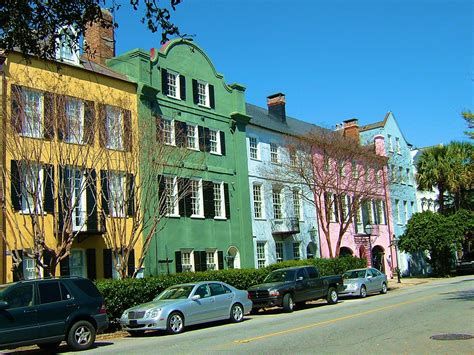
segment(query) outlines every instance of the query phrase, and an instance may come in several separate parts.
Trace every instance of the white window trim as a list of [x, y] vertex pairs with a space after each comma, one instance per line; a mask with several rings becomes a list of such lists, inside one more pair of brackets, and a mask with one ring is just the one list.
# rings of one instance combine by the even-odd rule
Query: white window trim
[[209, 89], [209, 83], [206, 82], [201, 80], [197, 80], [197, 85], [204, 85], [205, 95], [205, 104], [203, 104], [199, 103], [199, 89], [197, 86], [198, 94], [198, 106], [209, 108], [210, 108], [210, 104]]
[[[253, 216], [254, 220], [266, 220], [265, 214], [265, 210], [264, 195], [264, 185], [261, 183], [253, 183], [252, 186], [252, 190], [253, 212]], [[255, 198], [253, 187], [255, 186], [259, 186], [260, 188], [260, 201], [257, 201], [260, 203], [261, 217], [256, 217], [255, 214], [255, 201], [254, 196]]]
[[[118, 107], [110, 105], [106, 105], [105, 109], [106, 121], [106, 128], [107, 134], [105, 147], [110, 150], [123, 151], [125, 148], [125, 143], [124, 120], [124, 116], [122, 110]], [[111, 144], [111, 138], [109, 128], [110, 119], [109, 118], [108, 109], [117, 110], [119, 115], [121, 128], [120, 135], [121, 140], [117, 143]], [[115, 130], [118, 129], [112, 127], [114, 136], [114, 142], [117, 138], [115, 135]]]
[[[67, 122], [65, 123], [69, 126], [67, 128], [69, 133], [64, 140], [66, 143], [73, 144], [77, 144], [84, 145], [85, 143], [84, 139], [85, 127], [85, 113], [84, 102], [83, 100], [71, 97], [67, 97], [66, 100], [67, 100], [66, 105], [66, 110], [65, 114]], [[80, 102], [80, 111], [79, 115], [80, 125], [82, 131], [80, 137], [78, 136], [77, 132], [71, 133], [70, 124], [71, 122], [69, 114], [68, 116], [67, 103], [72, 100]]]
[[[122, 218], [126, 217], [126, 207], [127, 206], [123, 205], [126, 199], [122, 198], [118, 201], [123, 206], [114, 206], [114, 202], [111, 196], [112, 194], [112, 190], [111, 177], [112, 175], [117, 176], [121, 176], [122, 182], [122, 189], [121, 194], [123, 197], [126, 191], [126, 176], [124, 172], [118, 171], [109, 171], [108, 179], [109, 187], [108, 185], [109, 191], [109, 202], [108, 200], [109, 208], [109, 213], [111, 217], [118, 218]], [[120, 211], [117, 211], [116, 212], [115, 207], [121, 208], [124, 210]], [[122, 212], [120, 213], [117, 212]]]
[[[277, 221], [281, 221], [285, 218], [284, 207], [285, 205], [284, 192], [282, 187], [274, 186], [272, 188], [272, 200], [271, 198], [272, 205], [273, 219]], [[279, 198], [280, 214], [280, 218], [276, 218], [275, 213], [275, 206], [273, 198], [276, 191], [278, 191]]]
[[388, 146], [388, 151], [393, 153], [394, 152], [393, 145], [392, 135], [388, 134], [387, 136]]
[[[220, 185], [219, 190], [220, 188], [220, 194], [221, 208], [220, 216], [215, 216], [214, 219], [219, 220], [226, 220], [226, 210], [225, 208], [226, 204], [224, 190], [224, 182], [220, 181], [213, 181], [213, 195], [214, 193], [214, 184], [218, 184]], [[215, 204], [214, 206], [214, 211], [215, 209]]]
[[189, 127], [193, 127], [194, 129], [194, 147], [190, 147], [188, 144], [188, 133], [186, 128], [186, 145], [187, 149], [198, 151], [199, 151], [199, 138], [198, 125], [192, 124], [187, 124], [187, 128]]
[[[168, 175], [164, 175], [164, 179], [172, 179], [173, 187], [172, 195], [171, 197], [173, 200], [174, 204], [172, 213], [167, 212], [166, 215], [168, 217], [180, 217], [179, 211], [178, 194], [178, 189], [177, 178], [176, 176]], [[165, 181], [165, 187], [166, 185], [166, 180]], [[168, 193], [168, 192], [169, 191], [165, 192]], [[168, 206], [165, 207], [168, 208]]]
[[[181, 260], [182, 272], [193, 272], [195, 271], [194, 258], [194, 250], [192, 249], [180, 249], [181, 255]], [[183, 255], [184, 253], [188, 253], [190, 258], [189, 262], [191, 263], [187, 264], [183, 263]], [[187, 266], [185, 271], [185, 265]], [[188, 266], [190, 266], [189, 270], [188, 267]]]
[[[167, 91], [168, 91], [167, 97], [178, 100], [181, 100], [181, 95], [180, 78], [180, 74], [177, 72], [171, 70], [167, 70], [167, 79], [166, 77], [167, 83], [166, 82], [167, 87]], [[171, 74], [175, 76], [176, 87], [175, 88], [176, 92], [176, 96], [170, 95], [169, 92], [169, 88], [168, 75]]]
[[[165, 142], [164, 141], [162, 142], [166, 145], [172, 146], [176, 146], [176, 139], [175, 124], [175, 120], [173, 119], [162, 118], [162, 122], [165, 121], [170, 123], [170, 129], [171, 143]], [[162, 133], [164, 136], [164, 132], [163, 125], [161, 128], [163, 132]]]
[[297, 193], [297, 197], [299, 208], [299, 214], [297, 217], [295, 214], [295, 216], [301, 223], [304, 219], [303, 218], [303, 206], [302, 191], [299, 187], [296, 187], [292, 188], [292, 194], [293, 210], [294, 212], [295, 202], [295, 192]]
[[[284, 243], [281, 241], [276, 241], [275, 244], [275, 260], [278, 262], [284, 261], [285, 259], [284, 252], [285, 248], [284, 247]], [[282, 247], [281, 248], [281, 256], [279, 259], [278, 254], [278, 246]]]
[[200, 214], [193, 214], [189, 217], [193, 218], [197, 218], [201, 219], [204, 218], [204, 214], [203, 197], [203, 183], [202, 179], [189, 179], [192, 181], [197, 181], [198, 183], [199, 204], [199, 208]]
[[[21, 121], [21, 131], [20, 136], [24, 137], [40, 139], [43, 138], [44, 132], [44, 93], [40, 91], [31, 89], [27, 88], [29, 89], [24, 89], [22, 93], [21, 93], [23, 101], [25, 106], [23, 108], [24, 114]], [[39, 103], [40, 117], [39, 132], [35, 133], [25, 132], [25, 125], [32, 125], [32, 122], [27, 122], [26, 117], [27, 119], [26, 110], [27, 112], [26, 102], [26, 98], [27, 92], [39, 94], [40, 96], [40, 105]]]
[[[39, 166], [38, 173], [38, 184], [36, 187], [37, 190], [39, 190], [36, 206], [28, 206], [27, 202], [25, 206], [23, 203], [23, 189], [26, 182], [26, 177], [22, 176], [21, 180], [22, 185], [21, 186], [21, 209], [20, 214], [30, 215], [31, 214], [37, 215], [42, 213], [44, 214], [43, 208], [44, 194], [43, 188], [44, 184], [44, 168], [41, 164], [30, 162], [28, 162], [26, 168], [30, 168], [31, 164]], [[22, 175], [25, 172], [22, 167], [20, 167]], [[30, 195], [25, 190], [26, 195]], [[25, 198], [28, 200], [28, 197]]]
[[396, 150], [397, 154], [401, 155], [401, 150], [400, 139], [399, 137], [395, 137]]
[[[253, 135], [249, 135], [249, 141], [248, 139], [249, 144], [248, 145], [249, 159], [257, 161], [261, 161], [260, 144], [260, 142], [257, 136]], [[251, 155], [250, 151], [251, 147], [250, 142], [250, 138], [255, 139], [256, 143], [256, 158], [253, 158]]]
[[[268, 265], [267, 258], [267, 242], [265, 241], [256, 241], [256, 256], [255, 260], [256, 262], [256, 267], [258, 268], [265, 267]], [[259, 257], [259, 244], [262, 245], [263, 243], [263, 258]], [[264, 261], [264, 265], [259, 267], [259, 261]]]
[[[71, 215], [72, 219], [72, 228], [74, 232], [82, 231], [87, 230], [87, 211], [86, 188], [86, 180], [84, 174], [84, 172], [77, 168], [73, 167], [67, 167], [73, 175], [74, 173], [73, 184], [71, 184], [72, 191], [71, 192], [71, 205], [72, 211]], [[76, 198], [75, 189], [75, 175], [76, 171], [79, 171], [81, 175], [81, 185], [80, 192], [81, 190], [81, 195], [79, 199]], [[76, 208], [79, 207], [83, 212], [82, 222], [79, 226], [75, 223], [76, 217]], [[72, 204], [74, 204], [74, 208], [72, 208]]]
[[[56, 53], [56, 58], [57, 60], [71, 64], [79, 65], [80, 63], [80, 59], [79, 48], [71, 48], [72, 56], [72, 58], [62, 57], [61, 49], [66, 45], [67, 45], [67, 41], [63, 38], [57, 38], [56, 41], [57, 46]], [[59, 34], [66, 32], [64, 31], [69, 31], [73, 32], [76, 37], [77, 33], [74, 29], [73, 26], [65, 26], [59, 30]]]
[[[293, 260], [300, 260], [302, 259], [301, 248], [301, 242], [297, 241], [293, 241], [295, 242], [292, 242], [292, 254]], [[298, 255], [296, 258], [295, 253], [295, 248], [297, 245]]]
[[[270, 158], [270, 162], [273, 164], [281, 164], [280, 152], [280, 148], [278, 144], [275, 142], [270, 142], [269, 144]], [[276, 161], [273, 161], [272, 158], [273, 154], [275, 154], [275, 152], [272, 151], [272, 146], [277, 148], [276, 149]]]
[[87, 277], [87, 272], [86, 268], [87, 262], [86, 258], [85, 251], [84, 249], [71, 249], [71, 251], [69, 261], [69, 266], [70, 270], [74, 268], [72, 267], [73, 257], [73, 252], [78, 252], [81, 254], [83, 262], [81, 269], [81, 275], [71, 274], [71, 276], [74, 276]]
[[[210, 154], [217, 155], [222, 155], [221, 148], [220, 130], [209, 129], [209, 135], [210, 135], [211, 130], [212, 132], [216, 132], [216, 151], [210, 151]], [[209, 137], [209, 141], [210, 141], [210, 137]]]
[[[205, 249], [206, 255], [206, 269], [209, 270], [218, 270], [219, 268], [218, 262], [217, 249], [213, 248], [211, 249]], [[208, 263], [208, 254], [212, 254], [214, 262], [212, 263]], [[211, 268], [210, 266], [211, 264]]]

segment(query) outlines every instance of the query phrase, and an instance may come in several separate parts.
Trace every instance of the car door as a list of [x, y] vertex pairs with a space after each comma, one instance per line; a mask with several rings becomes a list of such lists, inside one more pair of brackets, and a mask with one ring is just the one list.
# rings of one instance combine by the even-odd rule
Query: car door
[[371, 269], [373, 275], [374, 283], [374, 292], [378, 292], [381, 291], [382, 287], [382, 284], [384, 280], [383, 274], [379, 271], [376, 269]]
[[35, 339], [38, 337], [38, 327], [37, 306], [35, 300], [35, 291], [33, 282], [28, 282], [30, 283], [14, 285], [10, 288], [4, 291], [0, 299], [9, 303], [8, 309], [0, 310], [0, 344], [6, 344]]
[[307, 274], [305, 268], [302, 268], [298, 269], [296, 274], [295, 291], [295, 301], [298, 302], [305, 301], [311, 298], [310, 292], [311, 292], [309, 285], [309, 279]]
[[225, 289], [223, 285], [219, 283], [209, 283], [209, 287], [211, 292], [211, 296], [213, 296], [215, 300], [215, 306], [213, 315], [213, 319], [221, 319], [230, 317], [230, 310], [233, 300], [233, 296], [232, 292], [228, 293]]
[[201, 297], [195, 300], [191, 300], [191, 302], [187, 308], [189, 315], [187, 316], [188, 320], [187, 324], [191, 323], [193, 324], [197, 323], [201, 323], [210, 320], [213, 316], [213, 312], [215, 312], [215, 298], [211, 294], [208, 284], [200, 284], [196, 289], [192, 295], [198, 295]]
[[367, 288], [367, 292], [370, 293], [374, 292], [377, 288], [377, 281], [375, 276], [374, 278], [374, 272], [373, 274], [372, 269], [368, 269], [366, 272]]
[[307, 267], [306, 270], [308, 274], [308, 282], [310, 290], [309, 291], [310, 299], [316, 299], [320, 298], [324, 296], [324, 287], [323, 282], [319, 275], [317, 271], [314, 267]]

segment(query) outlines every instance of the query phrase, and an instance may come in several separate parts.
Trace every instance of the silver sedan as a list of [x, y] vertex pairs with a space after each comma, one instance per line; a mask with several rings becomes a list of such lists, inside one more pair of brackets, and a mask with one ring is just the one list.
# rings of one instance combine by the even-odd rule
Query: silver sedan
[[379, 292], [383, 294], [387, 293], [387, 276], [376, 269], [372, 268], [366, 268], [362, 269], [358, 269], [346, 271], [343, 275], [344, 290], [338, 294], [342, 295], [359, 296], [363, 298], [367, 296], [370, 293], [377, 293]]
[[241, 322], [245, 314], [250, 312], [252, 308], [252, 301], [248, 299], [247, 291], [239, 290], [223, 282], [209, 281], [176, 285], [163, 291], [153, 301], [127, 309], [121, 316], [120, 322], [124, 330], [128, 331], [134, 337], [142, 334], [147, 330], [165, 330], [171, 334], [181, 333], [185, 326], [196, 324], [228, 319], [234, 322]]

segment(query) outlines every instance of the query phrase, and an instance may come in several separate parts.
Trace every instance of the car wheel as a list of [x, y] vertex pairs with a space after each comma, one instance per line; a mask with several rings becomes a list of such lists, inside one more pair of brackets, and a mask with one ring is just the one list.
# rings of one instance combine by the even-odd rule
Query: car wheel
[[242, 321], [244, 316], [244, 310], [242, 306], [238, 303], [237, 303], [233, 305], [230, 312], [230, 318], [233, 323], [237, 323]]
[[135, 331], [129, 330], [128, 333], [129, 333], [131, 337], [139, 337], [144, 335], [145, 331], [143, 330], [133, 330]]
[[386, 294], [388, 290], [387, 287], [387, 285], [384, 281], [382, 284], [381, 294]]
[[362, 285], [360, 289], [360, 296], [361, 298], [365, 298], [367, 295], [367, 291], [365, 285]]
[[40, 349], [45, 351], [46, 352], [51, 353], [55, 352], [55, 351], [59, 346], [61, 342], [56, 342], [52, 343], [47, 343], [37, 344], [37, 345]]
[[96, 331], [94, 327], [90, 322], [86, 321], [79, 321], [74, 323], [70, 329], [68, 334], [67, 341], [69, 347], [76, 351], [89, 349], [95, 341], [96, 335]]
[[174, 312], [169, 315], [167, 322], [167, 332], [170, 334], [178, 334], [184, 331], [184, 318], [182, 314], [178, 312]]
[[328, 291], [327, 298], [328, 305], [329, 304], [336, 304], [338, 301], [338, 294], [336, 288], [332, 287], [330, 287]]
[[294, 303], [293, 296], [289, 293], [288, 293], [284, 295], [283, 302], [283, 308], [285, 312], [293, 312], [294, 308]]

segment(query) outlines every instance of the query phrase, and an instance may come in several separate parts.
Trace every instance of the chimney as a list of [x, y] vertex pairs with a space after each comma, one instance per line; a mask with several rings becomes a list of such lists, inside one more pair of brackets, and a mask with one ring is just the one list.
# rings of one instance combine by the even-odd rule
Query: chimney
[[280, 121], [284, 123], [286, 123], [286, 114], [285, 105], [286, 101], [285, 98], [285, 94], [281, 93], [277, 93], [267, 97], [267, 103], [269, 115], [272, 116]]
[[101, 21], [93, 23], [86, 29], [84, 37], [90, 51], [90, 60], [100, 64], [105, 65], [106, 60], [115, 57], [115, 49], [114, 28], [112, 15], [107, 9], [102, 9], [102, 14], [103, 22], [107, 24], [107, 27], [102, 27]]
[[354, 140], [358, 143], [360, 142], [359, 131], [358, 119], [354, 118], [343, 121], [343, 133], [344, 137], [346, 137], [350, 138]]

